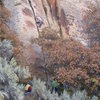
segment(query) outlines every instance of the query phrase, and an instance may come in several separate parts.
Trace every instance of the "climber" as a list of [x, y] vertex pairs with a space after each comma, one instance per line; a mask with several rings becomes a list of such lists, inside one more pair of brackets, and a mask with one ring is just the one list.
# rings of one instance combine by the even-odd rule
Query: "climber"
[[32, 90], [32, 86], [33, 86], [31, 81], [29, 81], [25, 88], [25, 92], [24, 95], [30, 94]]
[[53, 93], [53, 90], [56, 94], [57, 90], [57, 82], [55, 78], [54, 78], [52, 82], [52, 88], [51, 93]]
[[41, 28], [41, 27], [43, 23], [42, 19], [40, 18], [42, 17], [36, 17], [36, 22], [38, 27]]

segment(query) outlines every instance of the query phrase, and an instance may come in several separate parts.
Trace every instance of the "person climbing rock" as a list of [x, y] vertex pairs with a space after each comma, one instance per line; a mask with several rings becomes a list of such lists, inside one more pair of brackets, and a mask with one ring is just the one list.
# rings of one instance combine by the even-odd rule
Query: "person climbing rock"
[[42, 17], [36, 17], [36, 22], [38, 27], [41, 28], [41, 27], [43, 23], [42, 19], [40, 18]]
[[54, 78], [52, 82], [52, 88], [51, 93], [55, 92], [56, 94], [57, 90], [57, 82], [55, 78]]
[[32, 90], [32, 86], [33, 86], [31, 81], [29, 81], [27, 85], [25, 87], [25, 94], [24, 92], [25, 95], [30, 94]]

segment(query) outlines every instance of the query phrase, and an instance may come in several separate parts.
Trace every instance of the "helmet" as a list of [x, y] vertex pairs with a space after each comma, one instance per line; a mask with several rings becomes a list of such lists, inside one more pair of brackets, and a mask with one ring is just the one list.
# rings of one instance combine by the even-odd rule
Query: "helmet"
[[32, 82], [30, 81], [27, 83], [32, 86], [33, 86]]

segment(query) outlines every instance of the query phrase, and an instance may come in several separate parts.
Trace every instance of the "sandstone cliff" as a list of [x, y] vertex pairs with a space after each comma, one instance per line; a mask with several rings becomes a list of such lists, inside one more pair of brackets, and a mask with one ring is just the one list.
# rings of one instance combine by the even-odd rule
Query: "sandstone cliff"
[[[77, 40], [78, 40], [85, 45], [89, 44], [88, 43], [88, 36], [89, 35], [85, 34], [84, 29], [83, 29], [85, 25], [84, 24], [84, 17], [88, 12], [89, 11], [91, 12], [90, 6], [92, 5], [93, 7], [97, 6], [100, 2], [99, 0], [2, 0], [6, 8], [7, 7], [11, 13], [11, 18], [9, 22], [6, 23], [11, 27], [9, 28], [16, 32], [21, 40], [29, 40], [32, 38], [38, 38], [41, 31], [46, 27], [56, 30], [57, 33], [64, 38], [72, 37], [73, 38]], [[43, 24], [41, 28], [38, 28], [36, 24], [36, 16], [38, 16], [42, 18], [44, 24]]]

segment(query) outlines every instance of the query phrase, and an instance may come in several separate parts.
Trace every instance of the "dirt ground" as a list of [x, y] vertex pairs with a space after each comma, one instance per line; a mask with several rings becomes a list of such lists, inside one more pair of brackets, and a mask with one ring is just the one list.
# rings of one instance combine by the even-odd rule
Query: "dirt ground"
[[25, 96], [24, 100], [35, 100], [34, 96]]

